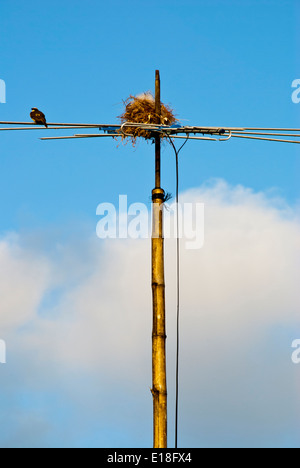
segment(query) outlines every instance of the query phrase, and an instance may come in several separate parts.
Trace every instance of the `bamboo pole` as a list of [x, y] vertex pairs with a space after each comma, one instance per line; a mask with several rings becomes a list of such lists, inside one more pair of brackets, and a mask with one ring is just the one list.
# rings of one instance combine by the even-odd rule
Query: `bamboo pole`
[[[152, 192], [153, 214], [152, 241], [152, 282], [153, 304], [153, 321], [152, 344], [152, 370], [153, 384], [152, 388], [153, 402], [153, 424], [154, 440], [153, 444], [154, 448], [167, 448], [167, 393], [166, 370], [166, 334], [165, 311], [165, 291], [164, 268], [164, 250], [163, 227], [163, 211], [162, 206], [165, 194], [163, 189], [160, 186], [161, 182], [160, 173], [161, 164], [160, 157], [160, 137], [156, 135], [155, 142], [155, 188]], [[157, 69], [155, 84], [155, 110], [157, 115], [160, 116], [161, 109], [160, 98], [160, 79], [159, 72]]]

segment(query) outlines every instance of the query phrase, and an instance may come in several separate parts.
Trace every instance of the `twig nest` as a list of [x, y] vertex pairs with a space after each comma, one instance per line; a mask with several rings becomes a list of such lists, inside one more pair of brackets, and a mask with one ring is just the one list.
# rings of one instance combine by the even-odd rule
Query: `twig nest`
[[138, 137], [149, 139], [153, 138], [153, 134], [150, 132], [141, 128], [135, 127], [130, 127], [129, 123], [156, 124], [160, 124], [168, 126], [174, 124], [177, 120], [170, 106], [161, 103], [161, 113], [159, 116], [155, 111], [155, 100], [150, 91], [137, 96], [130, 96], [125, 102], [124, 100], [125, 109], [123, 114], [119, 116], [122, 124], [129, 124], [124, 127], [124, 132], [123, 139], [130, 138], [134, 146]]

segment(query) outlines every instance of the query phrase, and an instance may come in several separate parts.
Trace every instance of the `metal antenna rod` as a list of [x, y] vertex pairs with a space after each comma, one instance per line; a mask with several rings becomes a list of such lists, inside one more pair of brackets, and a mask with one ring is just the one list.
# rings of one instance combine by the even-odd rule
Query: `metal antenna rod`
[[[164, 190], [160, 187], [161, 181], [161, 142], [160, 135], [155, 136], [155, 187], [152, 193], [153, 219], [152, 234], [152, 278], [153, 312], [152, 351], [152, 376], [153, 384], [152, 388], [153, 402], [153, 426], [154, 438], [153, 442], [154, 448], [167, 448], [167, 390], [166, 367], [166, 331], [165, 308], [165, 290], [164, 267], [164, 250], [163, 227], [163, 206], [165, 194]], [[160, 122], [161, 109], [160, 94], [160, 78], [159, 71], [156, 69], [155, 90], [155, 112], [159, 124]]]
[[[88, 127], [86, 128], [93, 127], [108, 127], [111, 125], [103, 124], [96, 124], [76, 123], [57, 123], [47, 122], [48, 127], [49, 126], [63, 126], [70, 127], [68, 126], [84, 127]], [[0, 121], [0, 125], [22, 125], [35, 126], [37, 125], [33, 122], [4, 121]]]

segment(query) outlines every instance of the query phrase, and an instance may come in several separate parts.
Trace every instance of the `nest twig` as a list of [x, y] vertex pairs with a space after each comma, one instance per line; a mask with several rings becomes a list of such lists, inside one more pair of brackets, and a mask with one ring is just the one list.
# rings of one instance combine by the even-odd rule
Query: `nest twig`
[[136, 96], [129, 95], [131, 96], [125, 101], [124, 100], [125, 109], [123, 113], [118, 117], [121, 121], [122, 124], [126, 123], [126, 126], [123, 127], [124, 131], [122, 138], [123, 140], [129, 138], [134, 146], [138, 137], [141, 137], [147, 139], [152, 139], [154, 134], [149, 131], [138, 127], [130, 127], [130, 123], [153, 124], [171, 125], [177, 121], [173, 112], [170, 106], [161, 103], [161, 113], [159, 116], [155, 111], [155, 100], [153, 95], [149, 92]]

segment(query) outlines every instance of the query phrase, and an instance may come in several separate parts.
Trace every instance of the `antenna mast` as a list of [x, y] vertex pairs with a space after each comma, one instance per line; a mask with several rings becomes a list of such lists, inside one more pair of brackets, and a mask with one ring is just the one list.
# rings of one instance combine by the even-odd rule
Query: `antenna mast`
[[[153, 414], [154, 448], [167, 448], [167, 392], [166, 369], [166, 331], [165, 308], [165, 290], [164, 267], [164, 249], [163, 226], [163, 210], [162, 205], [164, 202], [165, 193], [161, 186], [161, 139], [159, 134], [155, 136], [155, 187], [152, 192], [153, 215], [152, 238], [152, 282], [153, 304], [153, 321], [152, 344], [152, 376]], [[157, 117], [157, 124], [160, 124], [161, 107], [160, 92], [160, 78], [159, 71], [156, 69], [155, 90], [155, 110]]]

